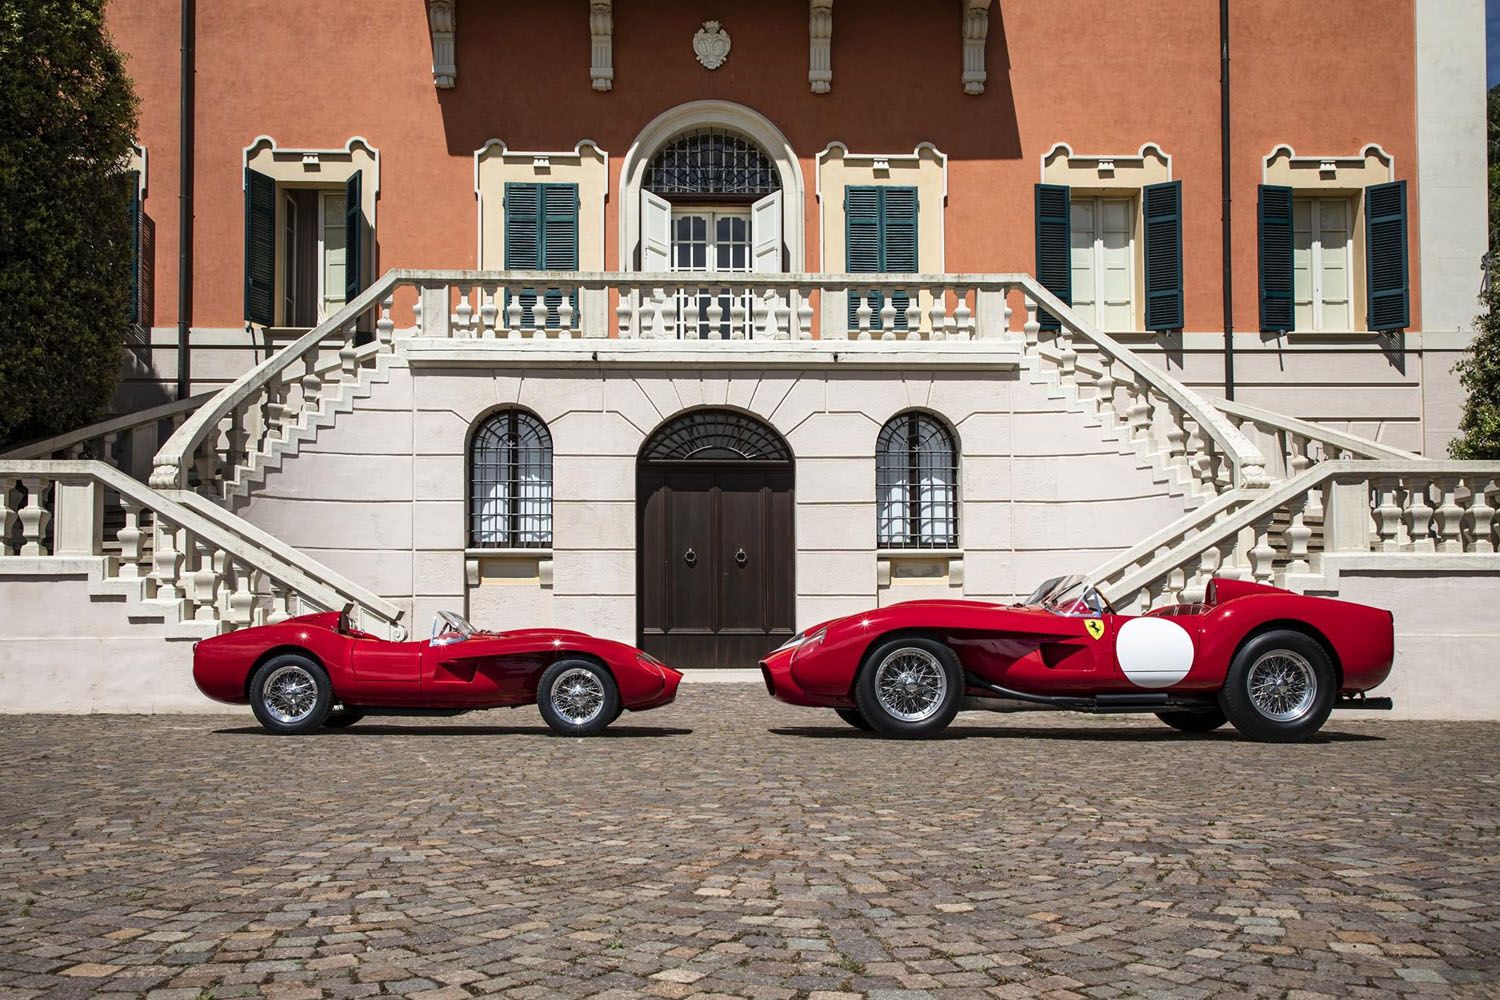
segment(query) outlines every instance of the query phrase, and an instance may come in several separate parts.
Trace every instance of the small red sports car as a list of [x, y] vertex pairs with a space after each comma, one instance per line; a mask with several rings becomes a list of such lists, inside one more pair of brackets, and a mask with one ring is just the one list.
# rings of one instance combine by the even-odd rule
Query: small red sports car
[[1390, 699], [1364, 696], [1388, 677], [1393, 659], [1393, 618], [1384, 610], [1335, 600], [1302, 596], [1274, 587], [1227, 579], [1212, 579], [1203, 603], [1166, 606], [1141, 616], [1119, 615], [1082, 576], [1049, 579], [1023, 603], [1008, 606], [970, 601], [913, 601], [845, 617], [809, 628], [766, 657], [760, 665], [769, 694], [792, 705], [831, 707], [849, 724], [892, 737], [921, 737], [943, 730], [962, 707], [1003, 711], [1044, 708], [1102, 713], [1149, 712], [1180, 731], [1205, 732], [1230, 722], [1248, 738], [1278, 742], [1297, 741], [1317, 732], [1334, 708], [1390, 709]]
[[298, 616], [277, 624], [239, 630], [198, 642], [194, 648], [194, 680], [203, 694], [225, 703], [249, 704], [263, 727], [276, 733], [301, 733], [321, 727], [344, 728], [369, 715], [455, 715], [469, 710], [537, 704], [546, 723], [560, 735], [597, 735], [625, 710], [641, 711], [673, 702], [682, 675], [634, 647], [564, 629], [534, 629], [503, 632], [481, 632], [455, 613], [438, 612], [429, 639], [394, 643], [351, 628], [348, 610]]

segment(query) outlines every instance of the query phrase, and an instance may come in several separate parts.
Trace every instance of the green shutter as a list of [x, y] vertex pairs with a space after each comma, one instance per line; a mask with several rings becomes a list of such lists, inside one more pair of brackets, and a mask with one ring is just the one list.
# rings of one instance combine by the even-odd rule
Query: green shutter
[[[507, 270], [577, 270], [579, 266], [578, 231], [579, 196], [577, 184], [545, 184], [510, 182], [505, 186], [505, 244], [504, 265]], [[544, 290], [544, 303], [547, 308], [547, 326], [555, 328], [560, 324], [557, 312], [562, 296], [559, 289]], [[519, 290], [523, 311], [522, 326], [534, 326], [533, 308], [537, 297], [536, 288]], [[577, 291], [570, 298], [577, 323]]]
[[245, 187], [244, 314], [248, 322], [265, 326], [273, 325], [274, 315], [276, 183], [271, 177], [247, 168], [245, 172]]
[[364, 219], [362, 209], [362, 191], [361, 172], [356, 171], [346, 183], [345, 242], [345, 302], [352, 302], [366, 286], [364, 242]]
[[1293, 241], [1293, 188], [1260, 184], [1258, 198], [1259, 287], [1260, 329], [1264, 332], [1286, 332], [1294, 329], [1295, 321]]
[[[918, 269], [918, 200], [916, 187], [883, 185], [879, 186], [853, 186], [845, 189], [846, 252], [846, 272], [851, 273], [915, 273]], [[907, 330], [906, 312], [910, 293], [901, 291], [892, 293], [892, 304], [896, 311], [893, 329]], [[884, 296], [877, 292], [868, 297], [871, 311], [870, 330], [883, 329], [880, 313], [884, 304]], [[848, 298], [848, 324], [850, 331], [857, 328], [860, 297], [852, 293]]]
[[1367, 304], [1368, 328], [1373, 331], [1406, 329], [1410, 323], [1410, 299], [1408, 269], [1408, 232], [1406, 182], [1398, 182], [1370, 186], [1365, 189], [1365, 206], [1367, 229]]
[[1184, 324], [1182, 239], [1181, 234], [1181, 181], [1144, 186], [1142, 191], [1145, 240], [1145, 328], [1153, 331], [1180, 330]]
[[140, 187], [140, 175], [138, 171], [127, 171], [124, 176], [127, 186], [128, 214], [131, 242], [131, 249], [129, 279], [129, 302], [128, 309], [129, 323], [138, 324], [141, 318], [140, 302], [141, 298], [140, 283], [142, 251], [142, 233]]
[[[1066, 304], [1071, 305], [1071, 217], [1070, 188], [1064, 185], [1036, 184], [1035, 189], [1035, 215], [1036, 277], [1039, 283]], [[1060, 329], [1060, 321], [1044, 309], [1038, 314], [1041, 329], [1053, 331]]]

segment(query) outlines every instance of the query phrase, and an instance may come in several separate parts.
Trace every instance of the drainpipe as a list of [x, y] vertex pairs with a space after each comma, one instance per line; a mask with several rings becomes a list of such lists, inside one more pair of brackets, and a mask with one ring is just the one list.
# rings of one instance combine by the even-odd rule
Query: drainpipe
[[1231, 217], [1230, 84], [1229, 28], [1229, 0], [1220, 0], [1221, 79], [1220, 84], [1222, 234], [1224, 356], [1225, 397], [1230, 400], [1235, 399]]
[[191, 383], [189, 338], [191, 322], [193, 271], [192, 266], [194, 155], [193, 143], [195, 58], [194, 54], [195, 14], [195, 0], [181, 0], [179, 182], [177, 398], [182, 399], [189, 397]]

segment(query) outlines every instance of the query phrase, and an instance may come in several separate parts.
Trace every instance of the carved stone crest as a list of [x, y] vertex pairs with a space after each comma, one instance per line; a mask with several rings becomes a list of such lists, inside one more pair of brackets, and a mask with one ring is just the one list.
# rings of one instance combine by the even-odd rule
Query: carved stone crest
[[732, 43], [729, 34], [723, 30], [718, 20], [707, 20], [693, 38], [693, 49], [698, 60], [706, 69], [713, 70], [721, 66], [726, 60]]

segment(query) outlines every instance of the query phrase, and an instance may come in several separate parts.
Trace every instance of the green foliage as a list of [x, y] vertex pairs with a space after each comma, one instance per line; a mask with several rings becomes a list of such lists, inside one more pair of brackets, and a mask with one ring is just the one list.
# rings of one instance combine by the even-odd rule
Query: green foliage
[[119, 376], [123, 345], [129, 329], [132, 241], [124, 174], [136, 128], [136, 101], [120, 55], [104, 29], [103, 0], [0, 0], [0, 441], [15, 441], [72, 429], [91, 420], [108, 401]]
[[[1453, 366], [1468, 397], [1460, 424], [1461, 435], [1448, 444], [1451, 458], [1466, 460], [1500, 460], [1500, 279], [1496, 272], [1498, 247], [1495, 232], [1492, 228], [1486, 262], [1490, 275], [1479, 300], [1484, 310], [1475, 319], [1476, 336], [1465, 356]], [[1488, 150], [1489, 215], [1492, 225], [1500, 222], [1500, 85], [1488, 91]]]

